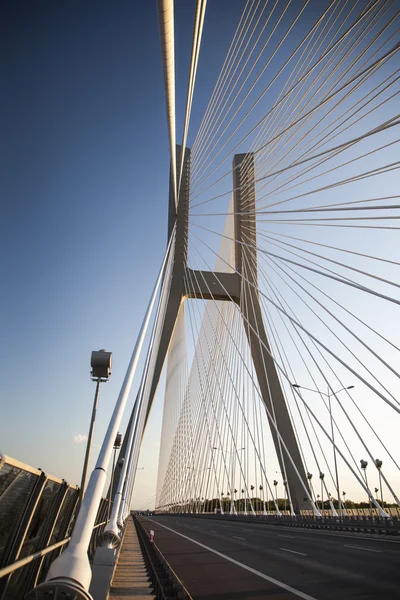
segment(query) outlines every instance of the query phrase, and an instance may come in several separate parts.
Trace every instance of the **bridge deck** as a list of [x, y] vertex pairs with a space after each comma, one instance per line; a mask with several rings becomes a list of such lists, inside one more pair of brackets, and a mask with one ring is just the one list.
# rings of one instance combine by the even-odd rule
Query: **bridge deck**
[[[262, 579], [257, 575], [242, 569], [238, 566], [194, 543], [177, 535], [173, 532], [166, 529], [153, 520], [142, 517], [138, 517], [146, 530], [153, 529], [155, 533], [155, 542], [172, 568], [185, 586], [194, 600], [296, 600], [297, 596], [269, 581]], [[171, 524], [167, 518], [163, 521], [166, 525]]]
[[129, 517], [122, 547], [112, 581], [109, 596], [109, 600], [151, 600], [155, 599], [150, 581], [142, 554], [134, 523]]
[[375, 600], [399, 600], [399, 570], [400, 542], [389, 536], [376, 536], [336, 532], [325, 532], [238, 522], [228, 520], [187, 516], [172, 516], [141, 517], [144, 528], [155, 530], [155, 542], [194, 600], [293, 600], [300, 598], [304, 600], [336, 600], [340, 599]]

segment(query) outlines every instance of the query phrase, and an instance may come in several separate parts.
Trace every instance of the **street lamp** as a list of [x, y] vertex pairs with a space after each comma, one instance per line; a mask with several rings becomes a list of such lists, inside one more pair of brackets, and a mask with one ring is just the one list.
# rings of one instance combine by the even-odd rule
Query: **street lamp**
[[375, 459], [375, 466], [377, 467], [379, 475], [379, 479], [380, 493], [382, 509], [384, 509], [383, 493], [382, 488], [382, 477], [381, 470], [382, 464], [383, 464], [381, 460], [377, 459]]
[[329, 385], [327, 389], [327, 393], [321, 392], [320, 390], [310, 389], [294, 383], [291, 387], [307, 390], [316, 393], [318, 393], [328, 398], [328, 402], [331, 430], [333, 450], [335, 472], [336, 486], [337, 495], [338, 499], [338, 506], [339, 514], [342, 515], [343, 513], [341, 503], [339, 484], [338, 468], [337, 463], [337, 457], [335, 441], [334, 432], [334, 426], [332, 413], [331, 400], [331, 396], [335, 396], [339, 393], [345, 390], [349, 390], [354, 388], [354, 385], [347, 386], [340, 389], [332, 393]]
[[307, 472], [306, 475], [308, 481], [312, 496], [314, 496], [314, 501], [316, 497], [315, 494], [311, 480], [312, 480], [313, 474], [309, 472]]
[[322, 514], [324, 510], [324, 497], [323, 492], [324, 486], [323, 488], [325, 474], [323, 472], [319, 472], [319, 477], [321, 481], [321, 503], [322, 511], [321, 510]]
[[273, 480], [273, 484], [275, 488], [275, 497], [276, 505], [279, 509], [278, 505], [277, 490], [278, 481], [277, 480]]
[[[260, 494], [260, 513], [261, 511], [261, 502], [262, 500], [263, 509], [263, 515], [266, 515], [265, 499], [264, 490], [262, 485], [259, 486]], [[261, 498], [262, 495], [262, 499]], [[261, 493], [262, 491], [262, 494]]]
[[364, 473], [365, 481], [368, 492], [368, 498], [370, 510], [370, 515], [372, 518], [372, 508], [371, 497], [370, 495], [368, 482], [367, 475], [367, 471], [366, 471], [368, 464], [368, 462], [364, 460], [360, 460], [361, 469], [362, 469]]
[[284, 508], [286, 514], [287, 506], [287, 497], [288, 493], [287, 486], [287, 480], [283, 480], [284, 492], [285, 496], [284, 497]]
[[98, 351], [92, 351], [91, 356], [91, 377], [93, 381], [96, 381], [96, 388], [91, 418], [84, 462], [81, 481], [80, 491], [79, 506], [83, 499], [86, 481], [87, 471], [90, 454], [95, 421], [100, 385], [101, 382], [107, 382], [111, 374], [112, 358], [112, 353], [102, 349]]

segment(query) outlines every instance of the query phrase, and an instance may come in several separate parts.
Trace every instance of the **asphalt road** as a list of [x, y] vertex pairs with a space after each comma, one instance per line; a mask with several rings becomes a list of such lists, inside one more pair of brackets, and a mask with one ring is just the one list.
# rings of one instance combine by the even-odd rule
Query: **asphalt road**
[[266, 599], [293, 600], [297, 598], [323, 600], [400, 600], [400, 541], [371, 539], [364, 536], [344, 533], [324, 533], [313, 530], [295, 529], [227, 521], [210, 518], [156, 516], [140, 519], [146, 528], [155, 530], [155, 541], [172, 567], [183, 582], [195, 600], [256, 600]]

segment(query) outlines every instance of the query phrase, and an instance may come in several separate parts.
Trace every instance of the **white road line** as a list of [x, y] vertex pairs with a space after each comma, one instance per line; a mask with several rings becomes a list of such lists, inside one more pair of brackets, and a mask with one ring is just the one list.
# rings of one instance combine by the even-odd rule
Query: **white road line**
[[245, 538], [237, 536], [231, 536], [236, 539], [245, 540]]
[[[291, 531], [296, 532], [296, 536], [301, 533], [310, 535], [311, 534], [340, 538], [370, 540], [376, 542], [383, 543], [400, 544], [400, 540], [388, 539], [384, 539], [373, 534], [362, 534], [354, 535], [348, 534], [344, 531], [332, 532], [311, 529], [299, 528], [290, 528]], [[277, 530], [276, 526], [265, 524], [261, 524], [248, 523], [248, 527], [239, 529], [243, 531], [249, 532], [249, 527], [256, 530]], [[289, 528], [283, 526], [279, 526], [281, 530], [288, 530]], [[235, 522], [231, 522], [235, 525], [244, 522], [239, 521]]]
[[345, 547], [362, 550], [369, 551], [369, 552], [382, 553], [382, 552], [383, 551], [369, 548], [355, 546], [349, 545], [344, 545], [344, 547]]
[[286, 538], [295, 539], [295, 536], [283, 535], [278, 534], [278, 537]]
[[307, 556], [307, 554], [301, 552], [295, 551], [289, 549], [283, 548], [278, 548], [281, 550], [296, 554], [304, 556]]
[[278, 586], [305, 600], [317, 600], [316, 598], [300, 591], [261, 572], [230, 557], [183, 534], [154, 520], [154, 519], [146, 518], [150, 521], [178, 535], [183, 538], [188, 540], [213, 553], [238, 566]]
[[213, 530], [209, 530], [210, 532], [216, 534], [217, 532]]

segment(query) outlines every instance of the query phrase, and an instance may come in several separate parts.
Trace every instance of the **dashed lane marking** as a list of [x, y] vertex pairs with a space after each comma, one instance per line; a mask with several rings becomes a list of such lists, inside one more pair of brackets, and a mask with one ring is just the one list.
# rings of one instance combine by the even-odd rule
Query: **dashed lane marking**
[[153, 519], [147, 518], [150, 521], [170, 531], [183, 538], [188, 540], [201, 547], [240, 567], [265, 580], [305, 600], [317, 600], [316, 598], [298, 590], [282, 582], [259, 571], [228, 556], [222, 553], [217, 551], [212, 548], [193, 539]]
[[278, 548], [281, 550], [288, 552], [293, 553], [298, 555], [307, 556], [307, 554], [300, 552], [284, 548]]
[[369, 548], [355, 546], [349, 545], [344, 545], [345, 547], [355, 549], [369, 551], [369, 552], [382, 553], [382, 551], [380, 550]]

